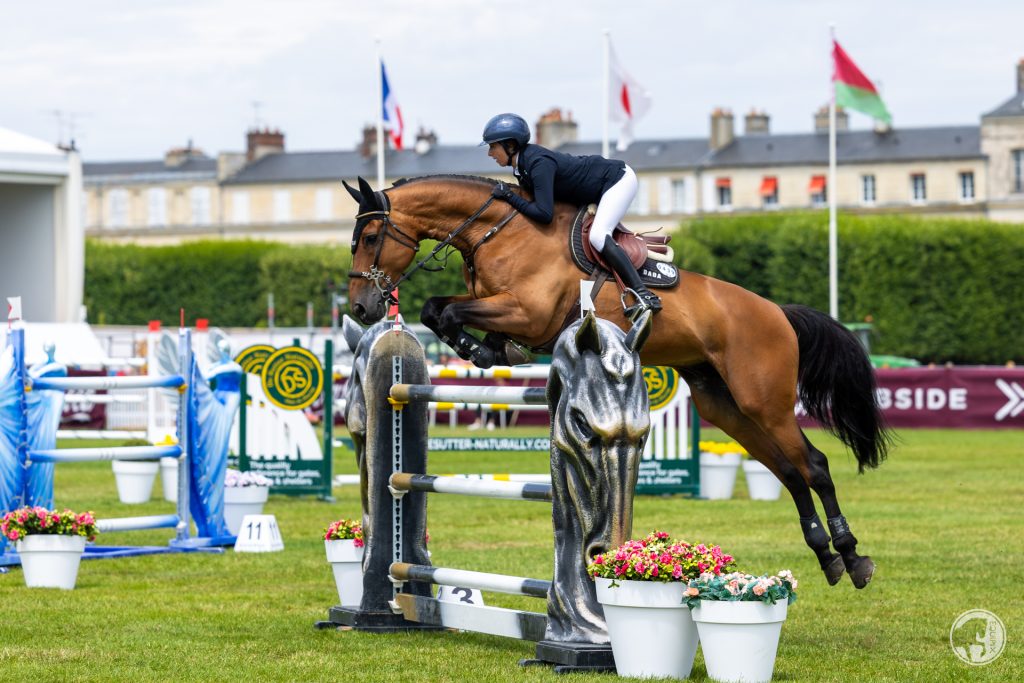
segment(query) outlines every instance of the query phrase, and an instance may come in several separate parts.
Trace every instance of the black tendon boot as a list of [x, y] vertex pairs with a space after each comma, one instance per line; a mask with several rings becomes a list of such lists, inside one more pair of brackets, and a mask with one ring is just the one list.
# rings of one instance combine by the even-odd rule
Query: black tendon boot
[[606, 263], [610, 266], [626, 285], [630, 289], [636, 294], [637, 302], [640, 309], [636, 311], [637, 315], [646, 309], [656, 313], [662, 309], [660, 298], [651, 292], [643, 283], [639, 274], [632, 264], [624, 251], [616, 244], [611, 236], [607, 236], [601, 253]]

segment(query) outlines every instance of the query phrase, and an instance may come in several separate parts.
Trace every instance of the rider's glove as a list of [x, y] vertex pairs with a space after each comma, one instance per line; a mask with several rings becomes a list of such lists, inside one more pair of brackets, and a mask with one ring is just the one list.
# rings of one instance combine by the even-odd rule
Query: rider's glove
[[508, 184], [504, 182], [498, 182], [492, 190], [492, 195], [493, 197], [507, 201], [513, 194], [513, 192]]

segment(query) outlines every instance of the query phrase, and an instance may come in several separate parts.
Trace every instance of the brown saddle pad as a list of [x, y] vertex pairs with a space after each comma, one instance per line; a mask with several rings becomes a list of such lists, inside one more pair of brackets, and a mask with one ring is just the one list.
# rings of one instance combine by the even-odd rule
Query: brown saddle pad
[[[626, 253], [648, 287], [667, 288], [675, 286], [679, 281], [678, 270], [674, 265], [649, 258], [649, 252], [667, 253], [670, 236], [638, 235], [627, 229], [620, 223], [613, 232], [613, 237]], [[594, 217], [593, 207], [582, 207], [574, 218], [570, 232], [570, 251], [574, 262], [584, 273], [591, 274], [598, 267], [614, 272], [590, 246], [589, 235]]]

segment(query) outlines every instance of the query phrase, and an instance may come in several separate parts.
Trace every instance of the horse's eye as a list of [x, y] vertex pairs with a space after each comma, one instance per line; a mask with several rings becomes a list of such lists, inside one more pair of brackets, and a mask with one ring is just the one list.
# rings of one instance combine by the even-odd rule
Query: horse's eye
[[577, 434], [583, 439], [587, 441], [591, 440], [594, 435], [593, 431], [585, 416], [581, 410], [577, 408], [571, 408], [570, 418]]
[[377, 234], [369, 234], [364, 237], [364, 245], [371, 246], [377, 243]]

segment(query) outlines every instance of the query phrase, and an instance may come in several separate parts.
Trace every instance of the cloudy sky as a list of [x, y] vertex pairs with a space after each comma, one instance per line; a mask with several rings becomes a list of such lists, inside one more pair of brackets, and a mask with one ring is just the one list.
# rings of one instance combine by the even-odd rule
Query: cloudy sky
[[[0, 126], [52, 141], [73, 133], [86, 161], [155, 158], [190, 139], [209, 154], [243, 148], [245, 130], [257, 120], [286, 132], [288, 150], [351, 149], [376, 114], [375, 37], [380, 39], [387, 69], [408, 127], [434, 128], [443, 144], [475, 142], [485, 120], [498, 111], [515, 110], [531, 121], [552, 106], [570, 110], [580, 125], [580, 139], [599, 140], [602, 130], [602, 30], [608, 28], [621, 62], [652, 94], [652, 109], [636, 127], [637, 138], [707, 136], [709, 111], [720, 105], [741, 115], [753, 107], [769, 112], [773, 133], [810, 131], [813, 111], [828, 100], [830, 74], [828, 25], [833, 22], [843, 47], [880, 88], [898, 127], [977, 123], [980, 115], [1015, 94], [1015, 64], [1024, 57], [1024, 3], [1019, 0], [856, 0], [704, 0], [532, 0], [485, 2], [478, 0], [184, 0], [120, 2], [55, 0], [44, 2], [4, 2], [0, 14]], [[852, 127], [870, 127], [869, 119], [854, 113]]]

